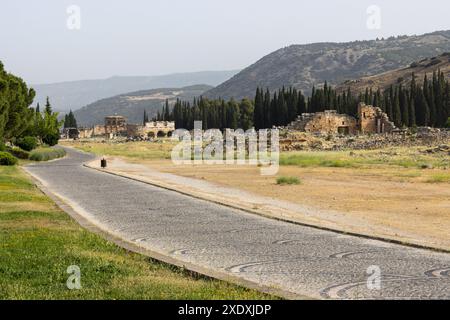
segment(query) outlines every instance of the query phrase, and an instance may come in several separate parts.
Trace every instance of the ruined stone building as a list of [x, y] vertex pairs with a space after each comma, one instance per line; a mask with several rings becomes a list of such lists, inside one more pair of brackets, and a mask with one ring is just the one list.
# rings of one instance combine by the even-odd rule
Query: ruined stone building
[[390, 121], [387, 114], [383, 112], [380, 108], [367, 105], [360, 103], [358, 107], [359, 125], [359, 131], [364, 134], [365, 133], [390, 133], [396, 129], [394, 123]]
[[104, 125], [96, 125], [90, 128], [79, 128], [77, 138], [81, 139], [98, 138], [102, 138], [113, 139], [118, 137], [137, 138], [144, 139], [156, 137], [166, 137], [171, 135], [175, 129], [175, 123], [168, 121], [154, 121], [148, 122], [144, 125], [134, 124], [128, 124], [126, 118], [122, 116], [115, 115], [105, 117], [105, 121]]
[[313, 113], [305, 113], [301, 115], [292, 123], [288, 127], [288, 129], [313, 133], [334, 134], [357, 134], [357, 121], [354, 117], [344, 114], [339, 114], [334, 110], [327, 110], [323, 112]]
[[115, 115], [113, 116], [109, 116], [105, 117], [105, 132], [106, 136], [111, 138], [115, 136], [125, 136], [127, 132], [127, 122], [126, 118], [122, 116]]
[[175, 128], [175, 122], [167, 121], [151, 121], [141, 125], [131, 124], [127, 125], [127, 136], [131, 138], [140, 138], [144, 139], [148, 138], [161, 137], [171, 136]]
[[390, 133], [395, 129], [395, 125], [390, 121], [386, 113], [385, 113], [379, 108], [361, 103], [358, 107], [358, 113], [357, 117], [338, 113], [334, 110], [327, 110], [323, 112], [313, 113], [305, 113], [301, 115], [287, 127], [289, 130], [293, 130], [321, 134], [332, 134], [353, 135], [359, 133], [367, 134], [370, 133]]

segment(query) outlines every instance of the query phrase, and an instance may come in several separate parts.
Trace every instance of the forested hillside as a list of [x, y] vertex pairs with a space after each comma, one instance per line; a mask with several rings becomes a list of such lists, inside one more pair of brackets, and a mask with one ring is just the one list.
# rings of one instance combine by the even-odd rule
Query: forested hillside
[[411, 62], [438, 55], [450, 51], [450, 31], [439, 31], [416, 36], [403, 36], [367, 41], [356, 41], [344, 43], [317, 43], [301, 45], [294, 45], [280, 49], [262, 58], [227, 81], [206, 93], [208, 98], [240, 99], [244, 97], [252, 98], [257, 87], [268, 88], [272, 91], [280, 89], [284, 86], [296, 88], [310, 95], [313, 86], [323, 85], [325, 81], [332, 85], [337, 85], [347, 80], [351, 80], [409, 66]]

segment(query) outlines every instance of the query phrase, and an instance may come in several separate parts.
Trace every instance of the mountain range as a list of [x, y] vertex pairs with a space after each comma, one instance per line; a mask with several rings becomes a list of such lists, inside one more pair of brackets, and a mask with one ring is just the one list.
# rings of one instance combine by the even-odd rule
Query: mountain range
[[170, 104], [174, 103], [176, 99], [185, 100], [190, 100], [201, 95], [206, 91], [213, 87], [205, 85], [197, 85], [180, 88], [167, 88], [147, 90], [143, 90], [135, 92], [127, 93], [104, 99], [95, 102], [73, 112], [79, 126], [90, 126], [104, 123], [104, 117], [115, 114], [125, 116], [128, 123], [143, 123], [143, 118], [144, 110], [146, 111], [150, 119], [157, 115], [157, 112], [161, 110], [167, 98]]
[[366, 41], [356, 41], [344, 43], [317, 43], [302, 45], [294, 45], [280, 49], [262, 58], [258, 61], [235, 75], [230, 79], [205, 93], [205, 96], [212, 98], [231, 98], [240, 99], [246, 97], [253, 98], [257, 87], [269, 88], [271, 90], [279, 89], [284, 86], [292, 86], [308, 94], [314, 85], [319, 86], [327, 80], [329, 84], [337, 85], [351, 79], [356, 79], [381, 73], [391, 70], [409, 66], [411, 62], [428, 57], [432, 57], [450, 51], [450, 30], [419, 35], [391, 37], [387, 39], [381, 39]]
[[106, 79], [86, 80], [56, 83], [32, 85], [37, 93], [34, 103], [40, 102], [41, 106], [45, 104], [46, 96], [50, 97], [50, 101], [55, 111], [65, 112], [72, 110], [76, 110], [98, 100], [114, 96], [128, 92], [161, 88], [177, 88], [201, 84], [215, 86], [230, 78], [239, 71], [235, 70], [233, 71], [210, 71], [187, 73], [181, 73], [158, 76], [117, 76]]

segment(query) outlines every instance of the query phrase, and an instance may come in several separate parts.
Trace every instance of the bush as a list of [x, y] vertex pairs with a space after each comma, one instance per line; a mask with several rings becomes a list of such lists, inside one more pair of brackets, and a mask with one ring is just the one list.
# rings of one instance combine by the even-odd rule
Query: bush
[[16, 158], [9, 153], [7, 152], [0, 152], [0, 165], [9, 166], [16, 165], [18, 161], [17, 158]]
[[64, 149], [56, 148], [47, 148], [43, 149], [40, 149], [32, 151], [30, 155], [29, 159], [35, 161], [46, 161], [63, 157], [67, 154], [66, 153]]
[[25, 159], [25, 160], [29, 158], [30, 154], [29, 152], [16, 147], [12, 148], [7, 148], [7, 152], [8, 152], [14, 156], [20, 159]]
[[27, 137], [17, 139], [16, 143], [15, 144], [22, 149], [26, 151], [31, 151], [37, 147], [38, 143], [37, 138], [29, 136], [25, 136]]
[[7, 150], [6, 149], [6, 145], [2, 142], [0, 140], [0, 152], [3, 151]]
[[282, 176], [277, 178], [277, 184], [280, 185], [297, 185], [301, 183], [300, 179], [299, 179], [296, 177], [288, 177]]
[[446, 124], [446, 128], [450, 128], [450, 116], [447, 120]]
[[60, 137], [58, 132], [54, 132], [56, 133], [50, 133], [48, 134], [42, 139], [44, 143], [50, 146], [54, 146], [59, 143], [58, 142]]

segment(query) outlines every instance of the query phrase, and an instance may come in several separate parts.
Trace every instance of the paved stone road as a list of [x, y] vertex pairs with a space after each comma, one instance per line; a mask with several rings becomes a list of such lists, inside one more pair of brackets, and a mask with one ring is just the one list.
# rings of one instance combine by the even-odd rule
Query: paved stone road
[[[284, 289], [290, 292], [315, 298], [351, 299], [393, 298], [398, 299], [450, 299], [450, 254], [432, 252], [305, 227], [269, 219], [188, 197], [177, 193], [83, 167], [82, 163], [94, 158], [90, 155], [67, 149], [68, 157], [58, 161], [27, 167], [30, 172], [44, 181], [50, 189], [68, 199], [88, 212], [97, 223], [127, 239], [153, 250], [193, 264], [228, 273], [257, 283]], [[372, 282], [372, 291], [367, 288], [369, 266], [376, 272], [377, 268], [372, 266], [379, 266], [381, 273], [381, 289], [377, 291], [377, 280]]]

